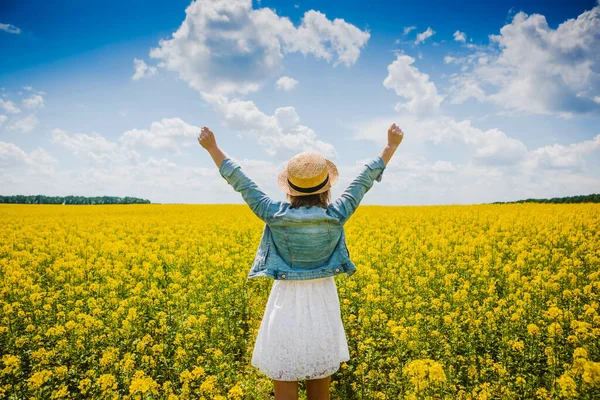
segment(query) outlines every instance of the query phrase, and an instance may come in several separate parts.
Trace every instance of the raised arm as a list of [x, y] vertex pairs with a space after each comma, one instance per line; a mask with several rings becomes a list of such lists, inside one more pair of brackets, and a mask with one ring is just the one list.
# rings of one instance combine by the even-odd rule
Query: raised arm
[[198, 139], [199, 143], [208, 151], [218, 168], [221, 175], [237, 192], [241, 193], [244, 200], [255, 214], [266, 223], [269, 223], [272, 216], [279, 210], [280, 202], [273, 201], [262, 191], [258, 187], [249, 177], [245, 175], [240, 166], [233, 160], [226, 155], [217, 145], [212, 131], [208, 127], [203, 127]]
[[381, 152], [379, 156], [368, 161], [363, 169], [342, 194], [328, 207], [328, 211], [333, 212], [343, 225], [356, 210], [365, 194], [373, 185], [375, 180], [381, 182], [383, 170], [384, 170], [403, 138], [403, 132], [394, 122], [388, 131], [388, 143]]

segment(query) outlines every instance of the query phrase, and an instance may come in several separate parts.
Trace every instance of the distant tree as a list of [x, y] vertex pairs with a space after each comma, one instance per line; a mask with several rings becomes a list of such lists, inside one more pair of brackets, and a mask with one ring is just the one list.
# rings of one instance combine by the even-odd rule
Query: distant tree
[[600, 203], [600, 194], [590, 194], [588, 195], [580, 195], [564, 197], [557, 197], [549, 199], [541, 199], [529, 198], [524, 200], [520, 200], [509, 202], [494, 202], [489, 204], [499, 204], [522, 203], [554, 203], [558, 204], [573, 203]]
[[94, 197], [76, 196], [57, 196], [35, 195], [18, 195], [6, 196], [0, 195], [0, 203], [19, 204], [56, 204], [83, 205], [106, 204], [151, 204], [150, 200], [134, 197], [130, 197], [98, 196]]

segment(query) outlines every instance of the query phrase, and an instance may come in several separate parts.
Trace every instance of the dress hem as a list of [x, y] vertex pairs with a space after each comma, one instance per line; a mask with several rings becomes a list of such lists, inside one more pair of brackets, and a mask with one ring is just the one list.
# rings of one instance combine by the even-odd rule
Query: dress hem
[[321, 376], [317, 376], [312, 378], [306, 378], [306, 376], [300, 377], [296, 379], [279, 379], [273, 376], [268, 370], [264, 368], [259, 364], [251, 363], [251, 365], [258, 369], [262, 373], [272, 380], [285, 381], [293, 382], [294, 381], [300, 381], [318, 379], [322, 379], [332, 375], [338, 371], [341, 367], [341, 363], [346, 362], [350, 360], [349, 358], [345, 359], [341, 359], [338, 363], [337, 366], [333, 366], [326, 370]]

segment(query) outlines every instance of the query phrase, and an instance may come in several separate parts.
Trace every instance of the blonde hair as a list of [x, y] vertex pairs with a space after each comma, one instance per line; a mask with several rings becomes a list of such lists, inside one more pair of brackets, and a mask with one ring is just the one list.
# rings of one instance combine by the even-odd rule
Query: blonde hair
[[321, 193], [320, 193], [303, 196], [297, 196], [286, 194], [290, 204], [290, 208], [300, 208], [301, 206], [305, 206], [309, 207], [316, 206], [326, 209], [330, 202], [330, 190], [327, 190]]

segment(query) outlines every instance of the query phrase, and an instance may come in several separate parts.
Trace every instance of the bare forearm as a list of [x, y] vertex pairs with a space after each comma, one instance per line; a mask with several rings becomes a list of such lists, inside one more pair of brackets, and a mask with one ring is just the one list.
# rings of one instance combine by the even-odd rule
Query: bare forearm
[[217, 167], [219, 169], [224, 159], [228, 157], [218, 146], [213, 146], [207, 149], [207, 150], [211, 156]]
[[398, 146], [396, 145], [391, 145], [387, 144], [384, 148], [379, 155], [382, 159], [386, 165], [387, 165], [396, 150]]

